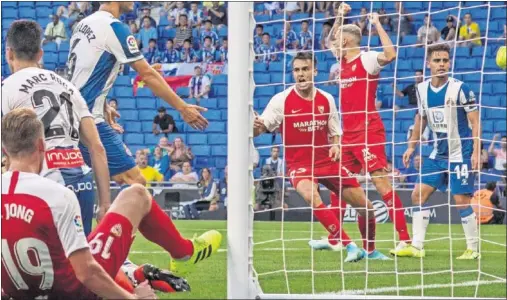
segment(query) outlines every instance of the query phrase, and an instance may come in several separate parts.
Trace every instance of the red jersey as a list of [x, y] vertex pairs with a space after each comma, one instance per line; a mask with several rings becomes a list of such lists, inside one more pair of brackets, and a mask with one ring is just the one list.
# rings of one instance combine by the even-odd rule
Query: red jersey
[[379, 74], [381, 67], [378, 62], [378, 58], [379, 52], [371, 51], [366, 52], [362, 52], [356, 57], [348, 61], [342, 60], [340, 74], [340, 110], [342, 114], [343, 124], [344, 138], [347, 139], [348, 133], [354, 133], [354, 137], [361, 132], [366, 133], [365, 125], [368, 120], [368, 130], [383, 129], [383, 124], [377, 111], [375, 105], [376, 94], [378, 83]]
[[88, 243], [84, 234], [79, 205], [75, 194], [67, 188], [53, 181], [31, 173], [8, 172], [2, 175], [2, 261], [1, 270], [3, 279], [1, 284], [4, 292], [15, 299], [33, 299], [37, 297], [62, 298], [74, 299], [78, 297], [94, 297], [78, 280], [68, 259], [69, 255], [78, 250], [89, 247]]
[[305, 99], [299, 95], [294, 87], [290, 87], [272, 98], [261, 116], [267, 129], [271, 132], [280, 127], [280, 130], [285, 149], [285, 158], [288, 168], [318, 166], [330, 163], [329, 152], [330, 145], [329, 141], [329, 137], [340, 135], [342, 134], [338, 112], [332, 95], [319, 89], [315, 89], [314, 100], [309, 100]]

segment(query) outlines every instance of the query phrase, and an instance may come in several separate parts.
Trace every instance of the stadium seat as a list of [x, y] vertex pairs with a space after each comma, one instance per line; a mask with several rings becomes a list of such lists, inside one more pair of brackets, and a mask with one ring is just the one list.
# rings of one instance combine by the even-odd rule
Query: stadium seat
[[228, 32], [228, 28], [224, 26], [222, 27], [218, 30], [218, 33], [219, 37], [224, 38], [222, 37], [227, 37]]
[[216, 156], [227, 156], [227, 146], [212, 146], [211, 149], [211, 155]]
[[405, 35], [402, 40], [401, 45], [412, 45], [417, 44], [417, 36], [413, 35]]
[[226, 132], [226, 123], [224, 122], [220, 122], [214, 121], [210, 122], [209, 121], [209, 125], [206, 129], [206, 132], [209, 132], [222, 133]]
[[269, 84], [270, 82], [270, 76], [269, 74], [255, 73], [254, 74], [254, 80], [255, 84], [259, 85], [262, 84]]
[[208, 137], [208, 144], [213, 145], [226, 145], [227, 143], [227, 134], [209, 134]]
[[255, 97], [262, 96], [272, 96], [275, 94], [275, 90], [274, 86], [264, 86], [262, 87], [256, 87], [254, 93]]
[[124, 128], [127, 133], [141, 133], [142, 131], [141, 124], [143, 123], [139, 122], [136, 122], [132, 121], [130, 122], [126, 122]]
[[270, 73], [270, 82], [273, 83], [284, 83], [284, 79], [283, 74], [282, 72], [274, 72]]
[[179, 96], [182, 97], [188, 97], [189, 95], [189, 91], [188, 87], [178, 87], [176, 91]]
[[198, 146], [193, 146], [191, 147], [192, 151], [193, 154], [197, 156], [209, 156], [211, 151], [210, 146], [200, 145]]
[[129, 134], [124, 134], [124, 142], [128, 144], [143, 144], [144, 142], [144, 138], [143, 134], [135, 133], [127, 133]]
[[138, 111], [132, 110], [120, 110], [121, 120], [126, 121], [137, 121], [139, 120], [138, 115]]
[[220, 121], [221, 119], [221, 111], [219, 110], [213, 110], [211, 109], [203, 113], [203, 116], [207, 119], [211, 121]]
[[200, 103], [200, 105], [204, 107], [209, 109], [213, 109], [217, 108], [217, 102], [218, 102], [217, 98], [209, 98], [207, 99], [202, 99]]
[[43, 49], [45, 53], [50, 52], [57, 52], [57, 44], [53, 42], [49, 42], [43, 45]]
[[144, 121], [148, 121], [153, 120], [157, 112], [153, 110], [138, 110], [139, 114], [139, 120]]
[[495, 130], [495, 132], [505, 132], [507, 129], [507, 124], [505, 120], [505, 106], [503, 110], [503, 114], [504, 112], [503, 120], [497, 121], [496, 120], [494, 124]]
[[1, 6], [2, 10], [6, 8], [16, 8], [17, 10], [18, 5], [16, 1], [2, 1]]
[[[115, 82], [115, 85], [120, 86], [124, 86], [131, 87], [132, 85], [132, 84], [131, 80], [129, 76], [121, 75], [119, 76], [118, 76]], [[143, 90], [144, 90], [144, 88], [140, 88], [139, 90], [138, 88], [138, 96], [141, 96], [140, 91]]]
[[68, 53], [60, 52], [58, 54], [58, 65], [61, 66], [65, 66], [67, 62], [68, 57]]
[[483, 120], [481, 126], [482, 126], [481, 128], [483, 132], [493, 132], [494, 125], [493, 123], [495, 122], [488, 120]]
[[142, 109], [151, 109], [153, 110], [153, 114], [155, 113], [156, 105], [156, 98], [152, 97], [141, 97], [137, 96], [136, 99], [136, 104], [137, 108]]
[[218, 168], [225, 168], [226, 165], [227, 167], [227, 158], [223, 157], [217, 157], [215, 160], [215, 167]]
[[505, 109], [501, 110], [490, 109], [489, 111], [488, 109], [488, 118], [493, 119], [505, 120], [506, 115], [505, 114]]
[[187, 137], [187, 141], [188, 145], [205, 145], [208, 143], [207, 140], [207, 134], [189, 134]]
[[[36, 15], [37, 19], [40, 18], [48, 18], [53, 12], [51, 8], [47, 7], [37, 7], [36, 11]], [[39, 24], [43, 27], [48, 24]], [[64, 19], [65, 18], [62, 18], [62, 22]]]
[[272, 143], [272, 136], [267, 134], [262, 134], [254, 138], [254, 144], [256, 147], [266, 145], [271, 145]]
[[[227, 109], [227, 103], [228, 99], [226, 98], [219, 98], [217, 99], [218, 103], [218, 108], [223, 109]], [[258, 88], [259, 89], [258, 87], [256, 90], [256, 92]]]
[[22, 19], [30, 19], [35, 20], [36, 18], [36, 13], [35, 9], [28, 7], [20, 7], [19, 12], [19, 18]]
[[152, 126], [153, 122], [151, 121], [144, 121], [142, 122], [141, 123], [141, 132], [146, 133], [148, 132], [152, 132]]
[[158, 135], [158, 136], [151, 133], [145, 133], [144, 136], [144, 142], [147, 147], [155, 145], [158, 145], [161, 137], [163, 137], [163, 135]]
[[137, 97], [154, 97], [153, 92], [148, 88], [139, 88], [137, 91]]
[[17, 3], [20, 8], [23, 7], [28, 7], [33, 8], [35, 7], [35, 3], [31, 1], [21, 1]]
[[119, 107], [120, 105], [121, 109], [136, 109], [136, 100], [133, 98], [123, 98], [122, 98], [120, 103], [119, 101]]
[[227, 87], [225, 86], [218, 86], [214, 87], [214, 96], [219, 97], [226, 97], [227, 95]]
[[18, 11], [17, 9], [7, 8], [3, 8], [2, 11], [2, 19], [5, 18], [13, 19], [17, 19], [18, 17]]
[[269, 64], [269, 71], [272, 72], [283, 72], [283, 63], [279, 62], [273, 62]]
[[181, 118], [180, 113], [172, 109], [170, 109], [166, 111], [167, 114], [172, 116], [175, 121], [177, 121], [181, 120]]
[[257, 14], [259, 15], [255, 15], [255, 21], [258, 22], [266, 22], [270, 20], [270, 16], [269, 15], [261, 14]]
[[254, 65], [254, 72], [263, 72], [267, 71], [267, 64], [262, 62], [255, 62]]
[[48, 63], [52, 63], [56, 64], [58, 61], [58, 55], [54, 53], [48, 52], [49, 53], [45, 53], [43, 57], [43, 60], [45, 64]]
[[127, 97], [132, 98], [134, 97], [133, 92], [131, 88], [126, 88], [122, 87], [118, 88], [119, 87], [115, 88], [115, 93], [116, 97], [120, 98], [124, 98]]
[[213, 76], [213, 84], [220, 84], [225, 85], [227, 84], [228, 76], [225, 74], [221, 74]]

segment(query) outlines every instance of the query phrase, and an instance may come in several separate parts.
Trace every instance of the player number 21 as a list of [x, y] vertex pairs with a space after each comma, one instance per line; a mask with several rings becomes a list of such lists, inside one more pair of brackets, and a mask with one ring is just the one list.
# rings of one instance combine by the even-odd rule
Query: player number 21
[[[11, 253], [7, 239], [2, 239], [2, 249], [1, 254], [2, 260], [2, 264], [7, 272], [9, 277], [17, 289], [22, 290], [28, 290], [29, 288], [19, 271], [21, 271], [30, 276], [41, 276], [41, 283], [39, 287], [42, 290], [52, 289], [54, 281], [54, 275], [52, 262], [47, 244], [40, 240], [35, 238], [27, 237], [29, 238], [22, 238], [14, 244], [14, 254], [15, 262]], [[29, 254], [31, 254], [32, 260], [30, 259]]]

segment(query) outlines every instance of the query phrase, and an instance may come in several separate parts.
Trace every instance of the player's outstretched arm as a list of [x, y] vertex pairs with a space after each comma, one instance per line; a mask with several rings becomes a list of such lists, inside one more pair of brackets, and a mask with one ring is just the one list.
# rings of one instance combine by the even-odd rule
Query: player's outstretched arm
[[97, 262], [92, 255], [89, 248], [83, 248], [70, 254], [68, 258], [76, 275], [77, 278], [84, 286], [97, 295], [102, 298], [109, 299], [137, 299], [137, 297], [123, 289], [113, 280]]
[[110, 184], [110, 176], [106, 153], [103, 145], [101, 141], [93, 119], [88, 117], [81, 119], [80, 128], [80, 140], [89, 150], [90, 156], [92, 163], [92, 167], [94, 171], [97, 185], [99, 200], [98, 206], [97, 219], [99, 222], [111, 205]]
[[414, 127], [409, 141], [408, 142], [408, 148], [404, 154], [403, 157], [403, 162], [406, 168], [408, 168], [410, 164], [410, 160], [412, 155], [415, 150], [415, 148], [419, 141], [421, 137], [421, 133], [425, 130], [427, 124], [427, 120], [426, 117], [421, 117], [421, 115], [417, 114], [415, 121]]
[[332, 49], [332, 42], [337, 38], [336, 34], [339, 29], [343, 24], [343, 19], [346, 14], [351, 11], [351, 7], [347, 4], [345, 2], [341, 3], [339, 7], [337, 17], [336, 15], [335, 21], [326, 39], [326, 44], [328, 49]]
[[477, 170], [479, 167], [480, 155], [481, 151], [480, 140], [481, 135], [479, 125], [479, 119], [480, 117], [479, 112], [477, 109], [475, 110], [467, 113], [468, 120], [471, 125], [473, 141], [473, 150], [471, 162], [472, 164], [472, 170]]
[[378, 61], [381, 66], [384, 66], [392, 62], [396, 57], [396, 51], [389, 36], [383, 28], [380, 22], [378, 13], [373, 13], [371, 16], [371, 23], [376, 29], [378, 33], [379, 38], [383, 47], [383, 52], [378, 55]]
[[200, 113], [208, 109], [199, 106], [187, 104], [176, 94], [159, 73], [149, 65], [145, 59], [140, 59], [135, 61], [130, 64], [134, 70], [138, 73], [141, 78], [156, 96], [160, 97], [170, 105], [180, 112], [185, 122], [192, 126], [194, 128], [202, 130], [206, 128], [209, 122]]

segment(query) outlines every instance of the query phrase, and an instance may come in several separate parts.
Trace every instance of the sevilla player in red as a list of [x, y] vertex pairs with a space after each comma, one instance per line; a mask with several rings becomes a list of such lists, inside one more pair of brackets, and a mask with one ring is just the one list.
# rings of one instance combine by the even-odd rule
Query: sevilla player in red
[[[99, 298], [116, 299], [152, 299], [156, 297], [149, 286], [145, 284], [138, 286], [133, 295], [116, 284], [112, 278], [117, 274], [129, 251], [134, 235], [138, 230], [148, 239], [164, 248], [167, 248], [163, 240], [169, 238], [161, 229], [167, 223], [157, 221], [163, 216], [168, 217], [153, 200], [144, 186], [138, 184], [124, 190], [119, 194], [104, 217], [88, 237], [85, 238], [79, 204], [74, 193], [62, 185], [38, 175], [41, 171], [45, 157], [45, 147], [43, 125], [31, 108], [19, 108], [11, 111], [2, 118], [2, 150], [10, 160], [9, 171], [2, 175], [2, 228], [7, 230], [2, 230], [2, 290], [9, 296], [15, 299], [53, 298], [58, 299], [95, 299]], [[221, 234], [212, 231], [218, 238], [199, 256], [203, 259], [218, 249], [221, 241]], [[188, 290], [188, 284], [180, 278], [174, 277], [174, 289]]]
[[388, 165], [385, 152], [385, 131], [382, 120], [375, 107], [375, 96], [381, 69], [396, 58], [396, 52], [388, 35], [382, 27], [377, 13], [372, 14], [370, 21], [377, 31], [384, 50], [380, 52], [371, 51], [365, 52], [360, 51], [361, 31], [355, 24], [343, 25], [343, 16], [351, 10], [349, 5], [342, 3], [334, 27], [331, 31], [328, 42], [333, 53], [341, 62], [340, 79], [340, 105], [343, 121], [342, 155], [341, 160], [344, 167], [354, 174], [358, 174], [362, 169], [370, 173], [373, 183], [387, 205], [390, 217], [398, 233], [400, 241], [397, 248], [405, 248], [410, 241], [405, 219], [403, 205], [398, 195], [394, 192], [386, 169]]
[[[314, 87], [313, 81], [317, 71], [315, 67], [317, 63], [313, 53], [297, 53], [292, 62], [293, 72], [296, 85], [276, 95], [272, 98], [261, 116], [256, 117], [254, 125], [254, 136], [267, 132], [272, 132], [279, 127], [285, 147], [285, 157], [291, 182], [295, 189], [310, 206], [314, 208], [313, 213], [329, 233], [329, 243], [337, 245], [337, 238], [345, 245], [348, 253], [345, 262], [357, 261], [365, 257], [367, 253], [355, 245], [341, 228], [341, 224], [336, 215], [324, 205], [318, 191], [318, 183], [322, 184], [335, 193], [339, 194], [359, 212], [359, 227], [369, 259], [389, 259], [375, 249], [375, 220], [373, 206], [365, 197], [364, 192], [355, 178], [347, 178], [345, 173], [336, 161], [340, 154], [340, 137], [342, 132], [334, 99], [330, 94]], [[347, 187], [342, 192], [341, 186]], [[341, 173], [346, 176], [340, 178]]]

